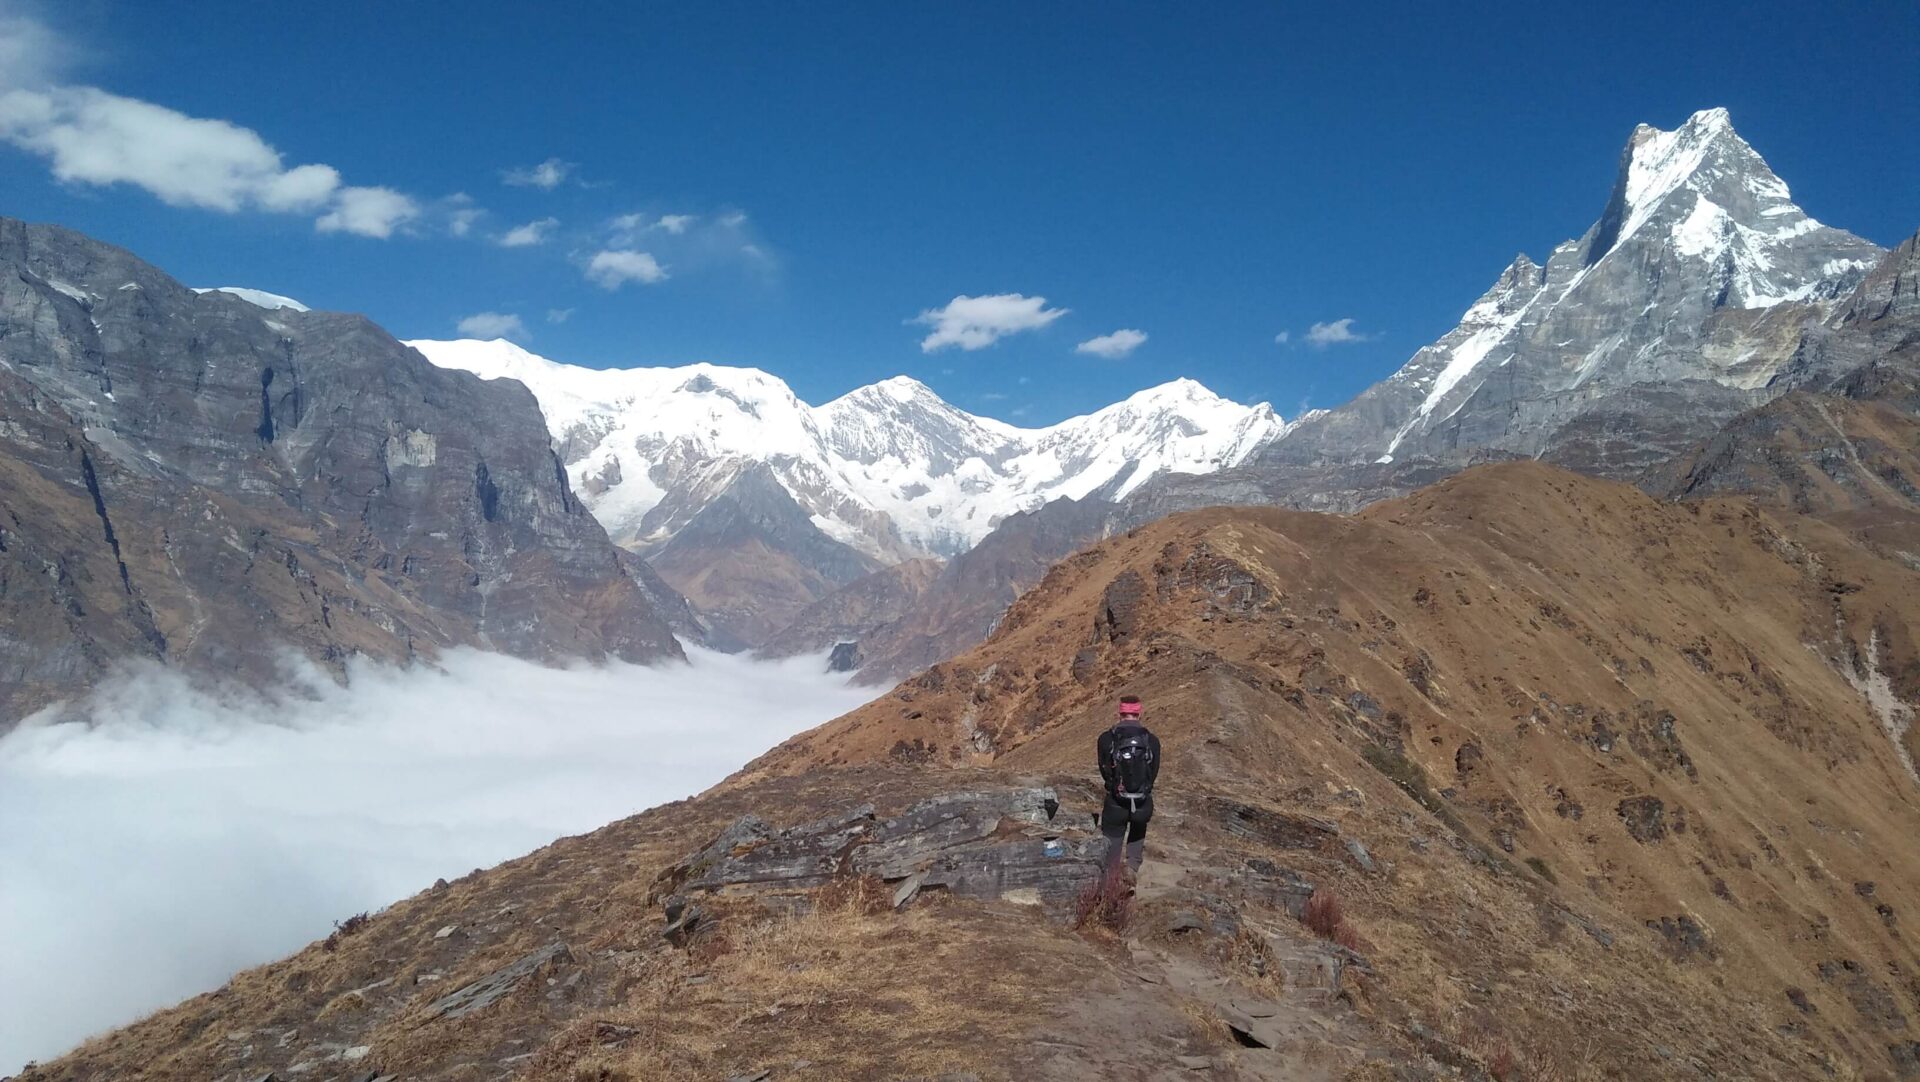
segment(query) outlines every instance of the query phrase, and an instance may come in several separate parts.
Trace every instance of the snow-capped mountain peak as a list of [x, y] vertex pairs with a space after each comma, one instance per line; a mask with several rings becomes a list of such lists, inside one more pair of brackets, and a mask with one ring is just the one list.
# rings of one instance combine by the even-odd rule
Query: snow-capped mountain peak
[[749, 466], [764, 462], [824, 532], [882, 560], [964, 551], [1006, 516], [1060, 497], [1121, 496], [1161, 472], [1201, 473], [1238, 464], [1286, 428], [1271, 406], [1239, 406], [1187, 378], [1148, 388], [1102, 410], [1033, 430], [966, 413], [911, 376], [896, 376], [849, 392], [818, 407], [805, 404], [778, 378], [761, 370], [698, 364], [670, 368], [592, 369], [551, 362], [507, 341], [409, 342], [436, 365], [524, 382], [539, 400], [575, 487], [618, 542], [644, 549], [663, 542]]
[[[1876, 246], [1847, 232], [1820, 224], [1792, 202], [1789, 188], [1735, 130], [1725, 109], [1706, 109], [1669, 131], [1642, 124], [1632, 131], [1601, 215], [1582, 237], [1557, 245], [1543, 267], [1520, 255], [1444, 337], [1417, 352], [1396, 374], [1334, 413], [1297, 425], [1274, 454], [1284, 460], [1443, 458], [1474, 448], [1538, 454], [1557, 431], [1604, 400], [1638, 386], [1690, 383], [1717, 387], [1716, 408], [1728, 408], [1767, 383], [1784, 361], [1748, 312], [1797, 302], [1818, 309], [1850, 292], [1882, 254]], [[1643, 456], [1658, 453], [1652, 440], [1616, 439]]]
[[1676, 255], [1710, 266], [1724, 285], [1722, 305], [1755, 309], [1813, 297], [1826, 280], [1866, 270], [1872, 260], [1845, 256], [1834, 267], [1818, 266], [1811, 275], [1795, 264], [1791, 250], [1802, 246], [1799, 238], [1829, 229], [1793, 204], [1789, 187], [1735, 130], [1725, 108], [1700, 110], [1672, 132], [1640, 124], [1630, 138], [1616, 187], [1588, 257], [1596, 263], [1654, 222], [1664, 232], [1660, 238]]

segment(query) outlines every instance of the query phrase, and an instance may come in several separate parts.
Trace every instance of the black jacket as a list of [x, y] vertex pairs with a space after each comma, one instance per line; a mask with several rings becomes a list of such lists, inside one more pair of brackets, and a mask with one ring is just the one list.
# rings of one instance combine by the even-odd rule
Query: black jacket
[[1103, 780], [1105, 792], [1110, 796], [1115, 793], [1118, 780], [1111, 760], [1113, 747], [1118, 734], [1124, 729], [1139, 729], [1146, 732], [1152, 755], [1148, 776], [1148, 791], [1151, 792], [1161, 761], [1161, 745], [1157, 737], [1138, 721], [1127, 720], [1117, 723], [1099, 736], [1097, 743], [1097, 760]]

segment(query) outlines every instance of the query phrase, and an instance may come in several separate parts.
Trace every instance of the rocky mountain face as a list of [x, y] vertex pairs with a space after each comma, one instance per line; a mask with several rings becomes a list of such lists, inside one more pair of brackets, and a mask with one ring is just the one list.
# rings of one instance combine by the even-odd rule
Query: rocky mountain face
[[880, 568], [878, 561], [822, 532], [765, 463], [751, 464], [646, 559], [653, 570], [694, 605], [708, 630], [708, 641], [717, 647], [735, 649], [759, 643], [791, 621], [807, 605]]
[[1626, 477], [1691, 445], [1719, 423], [1785, 390], [1777, 385], [1806, 324], [1817, 321], [1857, 286], [1885, 253], [1871, 243], [1813, 220], [1792, 203], [1788, 189], [1718, 109], [1697, 113], [1675, 132], [1640, 126], [1629, 140], [1614, 187], [1598, 220], [1579, 238], [1557, 246], [1543, 267], [1521, 254], [1448, 335], [1417, 353], [1399, 372], [1350, 403], [1301, 425], [1265, 453], [1275, 463], [1359, 463], [1421, 458], [1445, 462], [1479, 450], [1547, 458], [1586, 472]]
[[360, 317], [260, 305], [224, 291], [193, 292], [127, 253], [66, 230], [0, 218], [0, 725], [88, 687], [113, 666], [138, 659], [272, 685], [289, 651], [336, 670], [354, 655], [401, 662], [463, 644], [538, 658], [585, 657], [648, 661], [680, 655], [678, 646], [555, 460], [535, 400], [522, 388], [437, 368]]
[[868, 665], [867, 651], [879, 647], [873, 636], [875, 629], [886, 627], [918, 610], [928, 592], [939, 579], [946, 565], [936, 559], [924, 558], [904, 562], [877, 570], [837, 589], [802, 609], [783, 627], [758, 645], [756, 652], [766, 657], [785, 657], [816, 652], [842, 643], [850, 646], [838, 655], [838, 671], [849, 671]]
[[[903, 598], [896, 611], [861, 628], [839, 624], [831, 641], [816, 627], [801, 622], [773, 639], [784, 654], [817, 651], [834, 641], [853, 641], [857, 647], [859, 683], [886, 685], [981, 642], [1019, 593], [1037, 583], [1048, 567], [1110, 531], [1123, 506], [1093, 498], [1083, 500], [1059, 499], [1036, 511], [1012, 515], [980, 544], [950, 560], [912, 598]], [[821, 610], [844, 612], [859, 583], [821, 601]]]
[[[1920, 1061], [1920, 954], [1903, 931], [1920, 899], [1912, 709], [1920, 699], [1920, 572], [1821, 518], [1720, 498], [1667, 504], [1631, 487], [1524, 461], [1481, 467], [1354, 517], [1235, 507], [1174, 515], [1065, 560], [1013, 606], [990, 640], [849, 715], [791, 740], [716, 789], [421, 893], [298, 953], [25, 1073], [29, 1081], [370, 1073], [410, 1078], [882, 1078], [1079, 1079], [1088, 1077], [1293, 1079], [1901, 1077]], [[1165, 751], [1143, 873], [1125, 906], [1095, 897], [1093, 741], [1121, 692], [1141, 694]]]
[[499, 340], [409, 343], [442, 366], [523, 382], [538, 397], [577, 489], [619, 542], [642, 553], [668, 540], [749, 465], [763, 462], [828, 535], [887, 563], [924, 556], [951, 556], [968, 549], [1005, 517], [1057, 498], [1118, 497], [1161, 474], [1205, 472], [1235, 465], [1286, 428], [1270, 407], [1231, 404], [1188, 379], [1149, 389], [1100, 411], [1043, 429], [1023, 429], [956, 409], [912, 378], [894, 377], [816, 407], [802, 403], [782, 381], [761, 371], [697, 364], [680, 368], [596, 370], [558, 364]]

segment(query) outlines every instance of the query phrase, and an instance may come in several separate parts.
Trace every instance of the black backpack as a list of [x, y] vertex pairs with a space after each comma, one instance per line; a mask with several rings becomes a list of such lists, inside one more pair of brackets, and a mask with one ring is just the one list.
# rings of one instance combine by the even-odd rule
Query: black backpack
[[1114, 769], [1118, 788], [1121, 793], [1134, 796], [1149, 796], [1153, 752], [1150, 734], [1143, 726], [1125, 726], [1112, 729], [1113, 739], [1109, 752], [1110, 764]]

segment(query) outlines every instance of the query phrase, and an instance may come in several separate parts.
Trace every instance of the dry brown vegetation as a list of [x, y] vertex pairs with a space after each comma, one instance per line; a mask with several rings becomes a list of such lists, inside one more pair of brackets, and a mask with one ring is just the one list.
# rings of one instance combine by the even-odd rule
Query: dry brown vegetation
[[[283, 1065], [322, 1039], [371, 1045], [366, 1063], [411, 1078], [723, 1078], [750, 1067], [796, 1078], [912, 1078], [965, 1069], [985, 1078], [1176, 1077], [1175, 1055], [1209, 1056], [1217, 1077], [1404, 1080], [1458, 1076], [1545, 1079], [1893, 1077], [1920, 1031], [1920, 960], [1900, 920], [1920, 907], [1920, 787], [1902, 759], [1915, 745], [1875, 704], [1920, 701], [1920, 574], [1885, 546], [1920, 537], [1896, 520], [1877, 522], [1873, 546], [1834, 524], [1723, 500], [1673, 507], [1626, 488], [1523, 463], [1480, 470], [1352, 518], [1242, 509], [1179, 515], [1070, 558], [1017, 604], [992, 640], [853, 714], [789, 742], [722, 787], [404, 902], [326, 952], [317, 947], [97, 1042], [32, 1078], [235, 1078], [242, 1063]], [[663, 942], [654, 878], [746, 810], [798, 823], [872, 800], [886, 809], [969, 785], [1039, 778], [1058, 787], [1066, 817], [1090, 813], [1092, 741], [1121, 690], [1142, 693], [1167, 752], [1145, 866], [1123, 935], [1016, 905], [924, 897], [896, 914], [871, 883], [836, 883], [803, 915], [782, 915], [739, 897], [712, 898], [713, 924], [684, 950]], [[572, 952], [485, 1013], [452, 1022], [423, 1019], [431, 1000], [556, 940]], [[1222, 1022], [1221, 997], [1269, 1001], [1255, 1025], [1275, 1047], [1247, 1048]], [[266, 1034], [246, 1061], [224, 1034]], [[301, 1034], [286, 1055], [263, 1045], [291, 1029]]]

